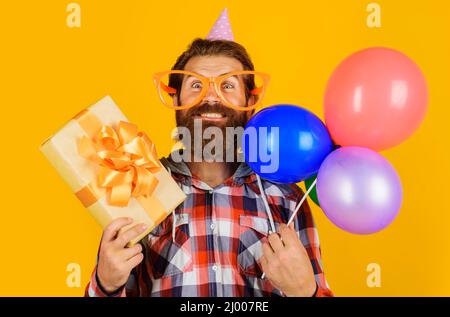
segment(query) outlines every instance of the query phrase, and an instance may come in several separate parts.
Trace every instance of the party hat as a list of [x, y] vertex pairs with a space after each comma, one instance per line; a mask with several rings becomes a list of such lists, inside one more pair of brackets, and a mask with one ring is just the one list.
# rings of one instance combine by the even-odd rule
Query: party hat
[[216, 21], [206, 38], [206, 39], [211, 40], [223, 40], [234, 41], [234, 37], [229, 20], [228, 15], [228, 11], [226, 7], [222, 12], [218, 19]]

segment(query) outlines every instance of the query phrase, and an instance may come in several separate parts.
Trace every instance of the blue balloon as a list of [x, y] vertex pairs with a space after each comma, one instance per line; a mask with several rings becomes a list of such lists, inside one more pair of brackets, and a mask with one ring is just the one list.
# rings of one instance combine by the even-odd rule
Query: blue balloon
[[253, 171], [268, 180], [278, 183], [294, 183], [302, 181], [316, 174], [324, 160], [333, 149], [333, 142], [324, 123], [313, 113], [299, 106], [284, 104], [280, 104], [265, 108], [257, 113], [250, 119], [245, 128], [243, 138], [243, 148], [245, 160]]

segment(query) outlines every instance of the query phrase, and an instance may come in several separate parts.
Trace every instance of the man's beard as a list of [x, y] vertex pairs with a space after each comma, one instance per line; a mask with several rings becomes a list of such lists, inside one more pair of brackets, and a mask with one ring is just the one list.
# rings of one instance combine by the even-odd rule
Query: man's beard
[[[246, 111], [236, 111], [225, 106], [219, 103], [215, 104], [203, 103], [184, 112], [176, 111], [176, 121], [178, 132], [181, 129], [188, 129], [190, 138], [183, 134], [182, 142], [186, 151], [190, 152], [190, 157], [196, 161], [209, 161], [230, 162], [231, 159], [233, 162], [242, 161], [242, 149], [241, 145], [243, 129], [248, 120]], [[222, 115], [225, 119], [219, 122], [215, 122], [211, 120], [203, 120], [199, 117], [205, 113], [217, 113]], [[216, 131], [221, 134], [222, 138], [217, 138], [217, 135], [210, 131]], [[199, 152], [202, 156], [199, 158]]]

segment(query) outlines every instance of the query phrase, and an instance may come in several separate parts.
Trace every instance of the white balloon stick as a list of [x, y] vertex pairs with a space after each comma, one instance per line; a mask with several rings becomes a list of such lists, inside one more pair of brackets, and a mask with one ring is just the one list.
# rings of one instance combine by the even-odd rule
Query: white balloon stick
[[309, 195], [309, 194], [313, 188], [315, 186], [317, 182], [317, 177], [307, 190], [305, 194], [304, 195], [301, 200], [296, 207], [293, 214], [292, 215], [287, 224], [288, 225], [292, 222], [303, 203]]
[[[292, 222], [303, 203], [309, 195], [309, 194], [317, 182], [317, 177], [307, 190], [303, 197], [296, 207], [293, 214], [292, 215], [287, 224], [288, 225]], [[264, 271], [260, 279], [264, 279], [265, 277], [265, 273]]]

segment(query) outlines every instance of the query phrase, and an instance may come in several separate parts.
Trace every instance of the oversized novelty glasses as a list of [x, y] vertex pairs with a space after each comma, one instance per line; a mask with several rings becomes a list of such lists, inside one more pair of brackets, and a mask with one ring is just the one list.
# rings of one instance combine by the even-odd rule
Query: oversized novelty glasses
[[154, 74], [154, 81], [158, 91], [159, 96], [164, 105], [176, 110], [180, 110], [189, 108], [199, 104], [207, 94], [210, 87], [212, 85], [225, 106], [235, 109], [235, 110], [248, 111], [253, 109], [260, 105], [270, 78], [267, 74], [249, 70], [231, 72], [217, 77], [210, 77], [208, 78], [193, 72], [181, 70], [172, 70]]

